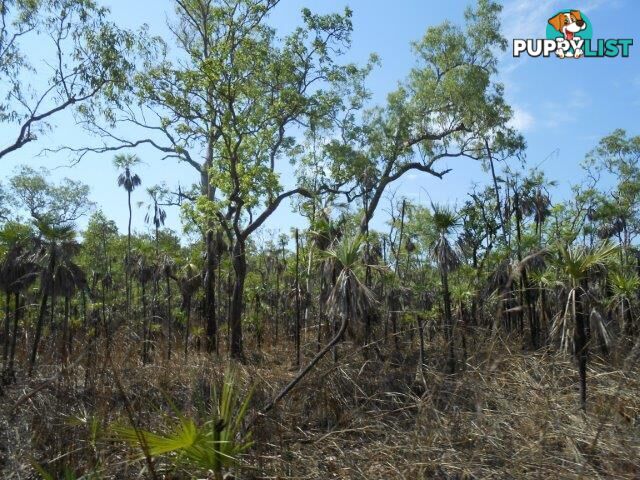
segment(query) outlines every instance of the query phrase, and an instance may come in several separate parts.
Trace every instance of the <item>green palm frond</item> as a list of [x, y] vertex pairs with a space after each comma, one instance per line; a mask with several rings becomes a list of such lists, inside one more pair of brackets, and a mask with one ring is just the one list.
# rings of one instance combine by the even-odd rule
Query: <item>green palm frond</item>
[[635, 297], [636, 293], [640, 290], [640, 278], [636, 272], [631, 270], [619, 271], [609, 271], [608, 279], [614, 299], [626, 299], [628, 300]]
[[459, 217], [451, 207], [444, 205], [436, 204], [432, 204], [432, 221], [437, 232], [446, 235], [451, 233], [458, 225]]
[[575, 285], [579, 283], [591, 271], [606, 268], [611, 262], [618, 251], [618, 247], [606, 241], [594, 248], [590, 248], [582, 246], [576, 247], [568, 247], [562, 244], [557, 245], [556, 250], [556, 265], [560, 272], [570, 280]]
[[346, 236], [322, 254], [323, 259], [327, 259], [335, 262], [340, 269], [346, 269], [354, 271], [358, 270], [361, 266], [361, 248], [364, 241], [363, 237], [359, 235], [360, 236]]
[[155, 457], [163, 456], [173, 460], [173, 464], [184, 464], [190, 469], [204, 472], [213, 471], [217, 478], [222, 478], [222, 472], [238, 464], [240, 455], [252, 446], [251, 432], [242, 432], [242, 424], [247, 413], [252, 395], [252, 389], [242, 397], [238, 389], [237, 379], [233, 370], [227, 369], [221, 390], [213, 389], [213, 407], [210, 418], [200, 426], [192, 419], [183, 417], [178, 413], [178, 422], [167, 434], [160, 434], [122, 426], [112, 426], [116, 438], [132, 445], [146, 448], [150, 456]]

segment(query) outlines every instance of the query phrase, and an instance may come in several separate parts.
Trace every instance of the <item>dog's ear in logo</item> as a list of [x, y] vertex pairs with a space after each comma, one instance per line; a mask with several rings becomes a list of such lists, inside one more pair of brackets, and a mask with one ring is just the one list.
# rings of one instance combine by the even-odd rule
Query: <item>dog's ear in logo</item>
[[558, 31], [563, 34], [563, 28], [565, 24], [566, 15], [564, 13], [560, 13], [555, 16], [549, 19], [548, 22], [550, 24]]

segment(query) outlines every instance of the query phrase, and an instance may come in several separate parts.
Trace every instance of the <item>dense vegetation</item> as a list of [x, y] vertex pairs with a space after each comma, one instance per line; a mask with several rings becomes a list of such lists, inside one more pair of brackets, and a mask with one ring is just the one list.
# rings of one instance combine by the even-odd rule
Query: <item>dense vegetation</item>
[[[1, 297], [0, 470], [5, 478], [222, 478], [231, 472], [239, 478], [603, 478], [637, 478], [640, 474], [639, 325], [640, 139], [614, 127], [585, 158], [583, 176], [568, 199], [554, 198], [555, 183], [527, 163], [524, 138], [511, 127], [512, 112], [497, 81], [497, 55], [507, 44], [499, 33], [499, 4], [482, 0], [466, 12], [464, 28], [447, 23], [431, 28], [413, 45], [417, 64], [383, 105], [372, 105], [366, 81], [378, 58], [363, 66], [340, 62], [350, 43], [351, 11], [321, 16], [304, 9], [301, 26], [282, 38], [267, 21], [278, 0], [176, 0], [170, 38], [149, 38], [147, 31], [129, 32], [108, 21], [109, 12], [88, 0], [0, 0], [0, 123], [16, 139], [0, 147], [0, 158], [16, 154], [54, 124], [61, 111], [72, 110], [79, 126], [100, 138], [95, 146], [42, 145], [43, 150], [65, 152], [76, 162], [90, 155], [114, 163], [113, 181], [129, 219], [127, 231], [119, 231], [109, 214], [91, 201], [90, 188], [75, 180], [51, 181], [47, 171], [24, 166], [0, 186], [0, 283]], [[447, 180], [448, 165], [481, 162], [487, 173], [486, 184], [475, 184], [462, 204], [418, 203], [401, 196], [394, 183], [410, 171]], [[140, 146], [152, 147], [165, 162], [183, 162], [194, 169], [193, 187], [148, 186], [138, 171]], [[20, 42], [31, 34], [50, 41], [53, 71], [46, 87], [35, 81], [35, 67]], [[286, 232], [266, 231], [263, 225], [276, 211], [290, 206], [307, 221]], [[164, 228], [168, 212], [179, 210], [183, 232]], [[295, 164], [296, 178], [279, 178], [282, 162]], [[132, 229], [132, 218], [145, 218], [147, 232]]]

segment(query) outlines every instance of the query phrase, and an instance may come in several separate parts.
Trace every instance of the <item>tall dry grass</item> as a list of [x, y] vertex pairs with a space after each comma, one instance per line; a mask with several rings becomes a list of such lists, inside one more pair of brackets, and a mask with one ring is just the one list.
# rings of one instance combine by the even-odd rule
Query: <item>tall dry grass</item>
[[[640, 382], [637, 365], [623, 368], [621, 358], [595, 359], [590, 363], [588, 408], [585, 415], [579, 409], [577, 371], [569, 358], [551, 351], [523, 352], [520, 340], [491, 337], [480, 330], [467, 337], [468, 354], [459, 373], [447, 376], [442, 339], [427, 342], [426, 365], [418, 375], [417, 337], [411, 345], [404, 336], [400, 352], [380, 344], [382, 360], [349, 343], [341, 344], [338, 364], [327, 358], [266, 417], [252, 416], [296, 373], [291, 370], [292, 350], [281, 345], [258, 351], [250, 344], [246, 350], [255, 352], [237, 372], [240, 389], [256, 386], [250, 416], [255, 446], [243, 460], [244, 468], [236, 472], [237, 478], [469, 479], [474, 478], [640, 478]], [[174, 418], [174, 406], [196, 419], [205, 419], [211, 386], [221, 380], [227, 362], [199, 353], [165, 362], [158, 347], [154, 364], [142, 365], [125, 329], [114, 340], [111, 362], [105, 361], [103, 345], [99, 345], [89, 383], [85, 385], [84, 360], [61, 374], [60, 367], [44, 355], [36, 377], [26, 381], [20, 371], [18, 383], [10, 387], [0, 399], [0, 477], [4, 479], [38, 478], [34, 465], [39, 465], [60, 479], [66, 468], [80, 475], [95, 471], [95, 478], [112, 479], [145, 478], [147, 468], [139, 452], [115, 440], [108, 427], [115, 422], [126, 422], [125, 404], [129, 401], [139, 427], [158, 432]], [[190, 472], [176, 468], [168, 460], [156, 459], [155, 468], [160, 478], [192, 478]], [[311, 358], [315, 348], [309, 341], [305, 358]]]

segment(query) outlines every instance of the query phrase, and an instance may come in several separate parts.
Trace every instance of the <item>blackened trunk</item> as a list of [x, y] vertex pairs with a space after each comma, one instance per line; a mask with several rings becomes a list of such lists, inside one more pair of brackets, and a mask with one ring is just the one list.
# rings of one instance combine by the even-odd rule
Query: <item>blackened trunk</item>
[[186, 308], [186, 320], [185, 331], [184, 350], [184, 354], [186, 359], [188, 352], [188, 347], [190, 332], [191, 308], [191, 300], [192, 302], [191, 296], [188, 296], [185, 303], [186, 303], [185, 310]]
[[[132, 218], [131, 195], [131, 191], [127, 190], [128, 198], [128, 208], [129, 216], [128, 220], [127, 243], [127, 249], [125, 271], [125, 282], [126, 304], [126, 308], [127, 318], [129, 318], [130, 307], [131, 299], [131, 282], [129, 276], [131, 249], [131, 228]], [[105, 257], [107, 254], [105, 246]]]
[[424, 335], [424, 331], [423, 318], [419, 313], [416, 317], [419, 334], [420, 348], [419, 354], [420, 370], [424, 377], [425, 363], [425, 354]]
[[166, 275], [167, 301], [167, 313], [166, 317], [168, 334], [167, 332], [167, 359], [170, 360], [172, 352], [173, 332], [172, 302], [172, 291], [171, 286], [170, 279], [169, 275]]
[[204, 279], [205, 303], [205, 312], [207, 343], [207, 351], [210, 353], [217, 351], [217, 333], [216, 310], [215, 282], [216, 264], [216, 244], [213, 230], [208, 230], [206, 237], [206, 257]]
[[64, 304], [64, 314], [62, 330], [61, 348], [60, 353], [62, 361], [66, 362], [68, 358], [68, 348], [67, 350], [69, 335], [69, 325], [70, 305], [70, 301], [69, 297], [65, 295]]
[[234, 244], [232, 261], [235, 277], [231, 301], [230, 322], [230, 332], [231, 336], [230, 343], [230, 350], [231, 358], [242, 361], [244, 360], [242, 326], [242, 322], [244, 287], [247, 269], [246, 260], [246, 253], [244, 239], [238, 237]]
[[15, 292], [14, 316], [14, 321], [11, 341], [9, 354], [8, 363], [6, 374], [6, 379], [9, 381], [13, 380], [14, 376], [14, 362], [17, 343], [20, 316], [21, 316], [20, 294]]
[[295, 331], [295, 353], [296, 351], [295, 364], [296, 368], [300, 368], [300, 359], [301, 355], [300, 351], [301, 337], [300, 339], [301, 321], [301, 308], [300, 301], [299, 278], [299, 233], [297, 228], [295, 232], [296, 249], [295, 284], [296, 291], [295, 304], [296, 308]]
[[575, 352], [578, 364], [580, 389], [580, 402], [582, 410], [586, 410], [587, 388], [587, 372], [588, 350], [587, 330], [588, 314], [587, 287], [587, 283], [583, 282], [579, 291], [575, 294], [578, 295], [575, 315], [576, 323], [576, 327], [574, 336], [575, 348]]
[[5, 314], [4, 329], [3, 336], [4, 334], [3, 351], [3, 365], [6, 369], [7, 364], [9, 349], [10, 342], [9, 338], [10, 326], [10, 292], [7, 290], [5, 293]]
[[49, 294], [43, 291], [41, 297], [41, 301], [36, 325], [36, 329], [34, 339], [30, 360], [29, 368], [28, 372], [29, 376], [31, 375], [36, 361], [37, 353], [42, 332], [45, 314], [47, 307], [48, 300]]
[[456, 366], [453, 336], [453, 324], [450, 294], [448, 282], [448, 274], [445, 268], [443, 269], [441, 275], [443, 290], [444, 303], [445, 325], [445, 339], [447, 343], [448, 353], [448, 357], [447, 364], [449, 373], [455, 373]]
[[145, 281], [140, 284], [142, 289], [141, 294], [142, 309], [143, 317], [143, 342], [142, 359], [144, 365], [148, 362], [149, 338], [150, 322], [147, 315], [146, 290]]
[[280, 267], [279, 262], [276, 267], [276, 281], [275, 304], [275, 313], [274, 317], [275, 327], [275, 344], [277, 345], [278, 340], [279, 322], [279, 318], [280, 312], [279, 308], [280, 300]]

